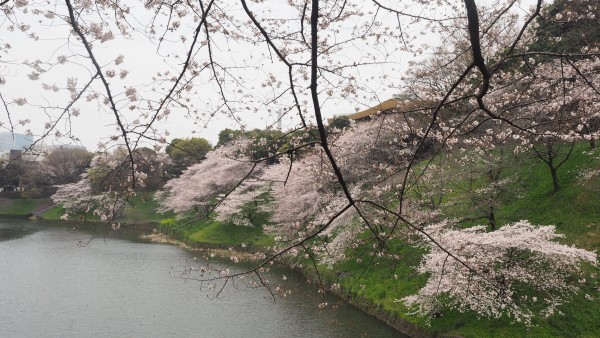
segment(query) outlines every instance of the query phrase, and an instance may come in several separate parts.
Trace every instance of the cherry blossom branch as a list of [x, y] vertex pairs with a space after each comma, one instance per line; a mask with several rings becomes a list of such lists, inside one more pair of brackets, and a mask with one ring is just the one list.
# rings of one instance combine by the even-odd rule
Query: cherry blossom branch
[[439, 114], [446, 101], [447, 101], [454, 91], [463, 81], [467, 76], [471, 70], [475, 66], [472, 62], [462, 73], [445, 94], [436, 107], [432, 114], [431, 120], [419, 143], [416, 150], [412, 156], [407, 167], [402, 183], [401, 189], [398, 195], [399, 202], [398, 209], [400, 214], [403, 210], [404, 200], [405, 194], [409, 175], [416, 161], [418, 152], [423, 146], [425, 142], [437, 120]]
[[[160, 111], [164, 106], [171, 98], [177, 87], [181, 81], [189, 67], [191, 60], [197, 41], [201, 28], [206, 23], [207, 17], [214, 2], [214, 0], [211, 0], [208, 4], [206, 10], [203, 11], [202, 16], [194, 32], [193, 38], [185, 60], [183, 64], [182, 68], [176, 80], [160, 103], [144, 131], [139, 134], [144, 136], [148, 130], [153, 123], [158, 118]], [[202, 4], [201, 0], [199, 4]]]
[[200, 219], [207, 218], [218, 208], [229, 195], [230, 195], [240, 186], [251, 176], [255, 169], [258, 164], [258, 162], [254, 162], [252, 167], [243, 178], [238, 181], [233, 188], [229, 189], [222, 197], [205, 212], [205, 214], [200, 217]]
[[500, 67], [507, 58], [511, 56], [518, 43], [521, 39], [523, 35], [526, 31], [528, 27], [533, 20], [540, 15], [541, 6], [542, 4], [542, 0], [537, 0], [536, 7], [535, 11], [532, 14], [526, 21], [523, 25], [517, 36], [513, 42], [513, 43], [506, 52], [504, 57], [494, 68], [492, 72], [493, 73], [500, 68]]
[[135, 187], [135, 166], [133, 154], [125, 127], [121, 120], [120, 116], [112, 95], [110, 87], [105, 77], [102, 73], [101, 67], [95, 57], [90, 44], [79, 26], [75, 17], [74, 10], [70, 0], [65, 0], [69, 13], [70, 23], [76, 33], [80, 38], [95, 68], [97, 73], [103, 84], [109, 101], [118, 126], [124, 139], [125, 145], [128, 151], [130, 162], [130, 166], [133, 180], [132, 181], [132, 187]]
[[418, 19], [422, 20], [439, 22], [455, 20], [457, 18], [447, 18], [437, 19], [425, 17], [408, 13], [398, 10], [385, 6], [378, 1], [376, 0], [372, 0], [372, 2], [376, 4], [379, 7], [388, 11], [396, 14], [402, 16], [409, 17], [414, 19]]
[[484, 96], [488, 93], [490, 86], [491, 73], [486, 64], [482, 52], [479, 34], [479, 18], [476, 5], [474, 0], [464, 0], [466, 11], [467, 9], [468, 29], [473, 59], [473, 63], [478, 69], [482, 77], [482, 82], [478, 94], [476, 95], [476, 99], [481, 110], [493, 118], [504, 122], [522, 131], [528, 132], [528, 128], [523, 128], [512, 121], [511, 120], [493, 113], [485, 104], [483, 101]]
[[[0, 93], [0, 98], [3, 104], [6, 111], [6, 112], [10, 127], [10, 132], [13, 133], [14, 133], [14, 125], [12, 121], [11, 114], [7, 104], [1, 92]], [[7, 2], [8, 0], [4, 1]]]
[[[583, 58], [596, 57], [600, 57], [600, 53], [560, 53], [556, 52], [536, 51], [530, 51], [528, 52], [523, 52], [509, 55], [505, 56], [505, 60], [516, 58], [522, 58], [534, 56], [549, 56], [557, 58]], [[498, 66], [493, 67], [498, 69]]]
[[371, 255], [368, 262], [367, 263], [356, 278], [352, 284], [351, 282], [349, 289], [352, 289], [362, 278], [375, 259], [376, 255]]
[[[257, 272], [271, 262], [281, 257], [296, 247], [302, 246], [306, 243], [315, 238], [324, 231], [338, 218], [345, 212], [353, 206], [352, 204], [347, 204], [342, 208], [328, 219], [329, 220], [315, 231], [307, 236], [304, 237], [299, 241], [282, 249], [271, 255], [260, 263], [256, 265], [253, 268], [237, 273], [226, 276], [229, 278], [242, 276]], [[203, 281], [211, 281], [220, 280], [224, 277], [215, 277], [213, 278], [203, 279]]]
[[[313, 253], [308, 250], [304, 243], [300, 244], [300, 245], [309, 256], [315, 270], [320, 288], [322, 290], [324, 289], [324, 285], [318, 268], [316, 263], [316, 259], [313, 254]], [[322, 296], [324, 300], [324, 293], [322, 293]]]
[[262, 285], [267, 288], [267, 289], [271, 295], [273, 299], [274, 300], [275, 300], [275, 296], [272, 291], [267, 282], [265, 281], [264, 280], [260, 274], [256, 269], [254, 272], [257, 276]]
[[303, 115], [300, 107], [300, 103], [296, 93], [295, 86], [293, 79], [293, 64], [289, 62], [285, 56], [281, 52], [274, 44], [271, 38], [249, 9], [245, 0], [241, 0], [242, 7], [257, 29], [258, 29], [270, 48], [274, 50], [279, 59], [287, 66], [288, 70], [288, 76], [290, 87], [292, 94], [298, 113], [298, 115], [301, 120], [302, 125], [306, 128], [307, 124]]
[[302, 8], [302, 14], [300, 18], [300, 31], [304, 44], [308, 47], [310, 47], [310, 45], [307, 41], [304, 31], [304, 21], [305, 21], [308, 4], [308, 2], [310, 1], [306, 0], [304, 2], [303, 10]]
[[361, 211], [355, 204], [342, 173], [329, 147], [327, 139], [327, 134], [324, 127], [319, 99], [318, 88], [318, 29], [319, 7], [319, 0], [313, 0], [311, 12], [311, 58], [310, 87], [313, 109], [321, 142], [321, 147], [325, 153], [329, 163], [346, 198], [357, 212], [368, 227], [374, 236], [383, 246], [387, 246], [385, 242], [371, 225], [367, 218], [363, 215]]
[[63, 116], [67, 114], [69, 110], [83, 95], [89, 87], [93, 82], [100, 74], [96, 73], [91, 78], [85, 86], [81, 89], [77, 95], [63, 110], [63, 111], [49, 128], [47, 128], [46, 132], [42, 135], [30, 145], [29, 149], [33, 149], [37, 143], [45, 139], [49, 135], [51, 131], [55, 129], [57, 125], [63, 117]]
[[208, 23], [207, 21], [204, 21], [203, 25], [205, 29], [206, 41], [208, 50], [209, 64], [213, 74], [214, 80], [216, 82], [219, 89], [219, 93], [223, 101], [223, 105], [226, 107], [230, 117], [240, 125], [243, 123], [239, 120], [236, 116], [231, 107], [227, 98], [222, 84], [219, 78], [219, 75], [216, 69], [215, 65], [215, 61], [213, 57], [212, 46], [209, 30]]
[[568, 58], [566, 58], [567, 63], [575, 70], [578, 75], [582, 77], [582, 78], [590, 88], [592, 88], [596, 94], [600, 95], [600, 91], [596, 87], [588, 78], [588, 77], [584, 75], [578, 67]]
[[257, 159], [250, 159], [246, 160], [229, 157], [228, 158], [236, 161], [250, 163], [257, 163], [265, 162], [282, 157], [284, 155], [288, 154], [292, 154], [297, 151], [302, 149], [308, 147], [315, 145], [321, 145], [320, 141], [311, 141], [288, 149], [284, 151], [275, 153], [275, 154]]
[[319, 0], [313, 0], [312, 2], [311, 19], [311, 72], [310, 89], [314, 113], [318, 129], [321, 142], [320, 143], [330, 163], [340, 185], [346, 197], [351, 205], [355, 204], [350, 193], [343, 176], [332, 153], [328, 146], [327, 135], [323, 122], [319, 100], [318, 87], [318, 29], [319, 7]]
[[367, 204], [371, 205], [383, 211], [391, 214], [408, 226], [413, 229], [425, 236], [432, 243], [437, 247], [455, 260], [469, 271], [474, 274], [475, 274], [488, 282], [493, 285], [496, 285], [495, 281], [489, 279], [478, 271], [462, 260], [455, 255], [444, 247], [429, 234], [420, 227], [418, 227], [398, 213], [382, 205], [372, 201], [368, 200], [356, 200], [356, 203], [360, 203]]
[[290, 164], [285, 178], [283, 183], [284, 187], [286, 185], [288, 181], [292, 170], [293, 162], [293, 152], [292, 152], [290, 153], [289, 154]]
[[489, 88], [489, 82], [491, 75], [485, 63], [485, 60], [482, 54], [479, 33], [479, 18], [477, 12], [477, 8], [474, 0], [464, 0], [466, 11], [467, 9], [468, 29], [473, 60], [474, 65], [477, 67], [483, 78], [483, 82], [477, 95], [477, 99], [481, 106], [483, 106], [482, 98], [487, 92]]

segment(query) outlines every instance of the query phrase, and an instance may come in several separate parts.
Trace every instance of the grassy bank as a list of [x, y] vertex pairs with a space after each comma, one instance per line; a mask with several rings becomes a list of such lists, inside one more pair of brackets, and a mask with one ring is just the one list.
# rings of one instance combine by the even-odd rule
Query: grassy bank
[[239, 248], [244, 247], [252, 248], [255, 247], [265, 247], [273, 243], [272, 239], [264, 233], [262, 226], [251, 227], [235, 225], [231, 223], [222, 223], [211, 219], [193, 220], [177, 220], [174, 218], [166, 218], [160, 224], [160, 228], [161, 232], [168, 234], [189, 244], [197, 246], [201, 245], [218, 246], [234, 246]]
[[45, 208], [52, 205], [52, 201], [49, 199], [18, 199], [0, 198], [0, 217], [28, 217], [33, 215], [37, 211]]
[[[400, 241], [391, 244], [400, 257], [399, 263], [383, 258], [374, 257], [372, 261], [366, 261], [371, 248], [364, 247], [348, 252], [349, 260], [334, 267], [333, 271], [326, 274], [330, 282], [339, 283], [349, 299], [366, 299], [375, 307], [401, 317], [426, 329], [432, 334], [455, 335], [466, 337], [596, 337], [600, 335], [600, 294], [598, 278], [598, 268], [589, 268], [589, 273], [596, 275], [571, 301], [558, 307], [564, 315], [556, 314], [545, 319], [537, 318], [529, 328], [506, 317], [495, 320], [480, 318], [473, 312], [462, 313], [447, 309], [437, 317], [432, 319], [429, 327], [423, 318], [411, 315], [409, 310], [398, 300], [414, 293], [425, 284], [424, 276], [415, 274], [415, 269], [419, 264], [423, 251]], [[570, 159], [559, 169], [558, 174], [562, 189], [557, 192], [552, 192], [552, 181], [548, 167], [541, 160], [526, 156], [522, 156], [507, 166], [505, 175], [519, 177], [506, 190], [518, 193], [500, 206], [496, 215], [497, 224], [501, 225], [525, 219], [540, 225], [556, 225], [557, 231], [566, 236], [561, 242], [597, 252], [600, 248], [600, 179], [582, 182], [578, 177], [584, 169], [600, 167], [600, 161], [596, 159], [600, 151], [596, 150], [592, 156], [588, 144], [579, 144], [575, 149]], [[462, 212], [460, 203], [445, 208], [444, 213], [451, 215]], [[462, 168], [445, 168], [459, 178]], [[484, 225], [485, 221], [470, 223]]]
[[[447, 309], [428, 323], [424, 318], [411, 314], [411, 309], [406, 308], [400, 299], [415, 293], [425, 284], [427, 277], [415, 272], [425, 251], [396, 238], [389, 245], [398, 257], [397, 261], [371, 255], [372, 247], [367, 244], [346, 252], [348, 259], [330, 268], [319, 266], [319, 274], [327, 285], [338, 284], [341, 296], [384, 319], [391, 321], [397, 318], [419, 327], [429, 335], [454, 335], [466, 337], [594, 337], [600, 335], [600, 293], [596, 277], [569, 302], [557, 307], [564, 315], [553, 315], [546, 319], [535, 318], [530, 328], [505, 317], [495, 320], [480, 318], [473, 312], [462, 313]], [[558, 174], [562, 189], [556, 193], [552, 191], [552, 181], [548, 167], [541, 160], [523, 154], [507, 164], [503, 175], [519, 177], [509, 183], [507, 190], [511, 194], [496, 210], [496, 220], [499, 226], [524, 219], [536, 224], [555, 224], [558, 232], [565, 235], [561, 242], [589, 250], [600, 250], [600, 179], [596, 178], [585, 182], [577, 178], [583, 170], [600, 167], [600, 151], [590, 154], [588, 144], [580, 144], [575, 149], [570, 160], [559, 169]], [[257, 219], [257, 227], [247, 227], [218, 222], [212, 219], [180, 221], [172, 213], [162, 214], [155, 212], [157, 205], [151, 198], [135, 197], [124, 210], [122, 221], [127, 224], [147, 224], [158, 227], [160, 231], [193, 247], [233, 247], [240, 250], [262, 250], [274, 244], [274, 240], [263, 232], [264, 218]], [[0, 205], [0, 215], [29, 215], [49, 201], [27, 200], [4, 200]], [[450, 216], [464, 214], [467, 210], [464, 204], [454, 203], [443, 208], [443, 213]], [[316, 276], [312, 263], [302, 256], [292, 263], [302, 266], [306, 275]], [[59, 219], [65, 212], [58, 206], [44, 211], [42, 217], [46, 219]], [[445, 167], [451, 176], [460, 177], [464, 167]], [[460, 192], [455, 191], [444, 198], [460, 200]], [[468, 225], [485, 224], [485, 220], [469, 221]], [[596, 268], [589, 268], [591, 273], [599, 274]]]

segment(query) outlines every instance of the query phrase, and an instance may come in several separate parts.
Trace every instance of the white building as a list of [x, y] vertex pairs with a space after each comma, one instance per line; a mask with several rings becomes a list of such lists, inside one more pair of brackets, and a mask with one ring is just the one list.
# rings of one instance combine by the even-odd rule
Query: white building
[[42, 142], [33, 145], [33, 137], [23, 134], [4, 132], [0, 132], [0, 161], [6, 162], [11, 159], [11, 150], [14, 158], [15, 154], [15, 150], [22, 152], [21, 159], [25, 161], [41, 161], [45, 155], [56, 149], [73, 148], [78, 148], [85, 149], [85, 147], [70, 145], [49, 145]]

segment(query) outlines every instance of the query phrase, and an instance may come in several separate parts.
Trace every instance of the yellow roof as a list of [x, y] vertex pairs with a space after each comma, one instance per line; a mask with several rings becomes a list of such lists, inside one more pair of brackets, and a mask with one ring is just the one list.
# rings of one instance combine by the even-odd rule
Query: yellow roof
[[[414, 100], [405, 100], [393, 98], [385, 101], [375, 106], [362, 111], [351, 114], [345, 115], [351, 120], [359, 120], [381, 112], [391, 113], [395, 113], [401, 110], [413, 109], [422, 105], [424, 103]], [[328, 119], [328, 123], [331, 124], [333, 120], [333, 118]]]
[[356, 120], [376, 114], [379, 112], [385, 111], [391, 109], [397, 108], [401, 102], [401, 100], [395, 99], [388, 99], [380, 104], [362, 111], [352, 114], [346, 116], [350, 119]]

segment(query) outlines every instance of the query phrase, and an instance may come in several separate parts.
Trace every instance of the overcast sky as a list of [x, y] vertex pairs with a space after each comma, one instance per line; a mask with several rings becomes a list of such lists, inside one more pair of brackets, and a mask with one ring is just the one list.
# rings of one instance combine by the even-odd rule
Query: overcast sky
[[[75, 38], [69, 34], [71, 28], [59, 19], [47, 20], [41, 25], [33, 15], [21, 14], [16, 25], [5, 17], [0, 27], [3, 32], [0, 41], [4, 46], [0, 56], [0, 74], [7, 83], [0, 86], [2, 98], [9, 103], [15, 99], [26, 98], [27, 105], [10, 104], [10, 122], [4, 108], [0, 107], [0, 127], [7, 131], [12, 123], [15, 127], [15, 132], [32, 132], [36, 138], [42, 135], [49, 122], [52, 126], [69, 100], [70, 93], [66, 90], [68, 78], [78, 78], [77, 87], [82, 88], [91, 76], [92, 67], [82, 48], [76, 49]], [[112, 67], [118, 72], [127, 69], [128, 75], [122, 80], [118, 76], [110, 79], [111, 88], [119, 99], [125, 122], [129, 123], [138, 119], [139, 111], [127, 111], [127, 99], [124, 94], [126, 87], [135, 87], [140, 92], [151, 96], [155, 86], [155, 73], [169, 70], [174, 74], [178, 73], [182, 60], [169, 58], [170, 53], [184, 55], [189, 42], [185, 44], [165, 42], [158, 54], [156, 46], [142, 34], [134, 33], [130, 40], [120, 37], [102, 44], [94, 44], [94, 52], [102, 65], [107, 65], [120, 55], [124, 56], [123, 64]], [[324, 118], [351, 113], [392, 97], [398, 90], [402, 73], [412, 56], [407, 53], [397, 53], [397, 62], [393, 65], [364, 68], [357, 74], [365, 84], [370, 82], [372, 74], [388, 72], [385, 83], [375, 81], [369, 84], [369, 89], [377, 98], [356, 97], [352, 100], [333, 98], [322, 101]], [[107, 142], [112, 135], [120, 134], [115, 127], [115, 118], [111, 112], [93, 101], [80, 100], [76, 105], [80, 112], [80, 116], [61, 120], [56, 127], [62, 133], [69, 130], [88, 150], [95, 150], [99, 142]], [[197, 125], [180, 109], [174, 109], [171, 114], [154, 125], [159, 135], [167, 135], [167, 140], [177, 137], [201, 136], [216, 144], [218, 132], [225, 128], [240, 128], [236, 122], [223, 116], [212, 118], [207, 126]], [[256, 71], [257, 85], [270, 72], [279, 74], [285, 71], [281, 64], [270, 63], [267, 54], [262, 55], [263, 59], [254, 59], [258, 52], [245, 50], [245, 46], [234, 41], [216, 40], [218, 47], [227, 46], [230, 50], [218, 52], [229, 53], [231, 59], [248, 66], [247, 72], [251, 78]], [[238, 113], [247, 128], [264, 128], [274, 123], [276, 113], [266, 114], [263, 110], [256, 114], [250, 109]], [[190, 96], [196, 106], [209, 105], [217, 101], [218, 94], [214, 86], [208, 84], [198, 88], [198, 93]], [[33, 82], [29, 77], [35, 68], [23, 64], [40, 60], [45, 63], [54, 63], [62, 55], [69, 56], [68, 62], [52, 66], [42, 65], [46, 72]], [[72, 141], [53, 133], [45, 141], [49, 143], [71, 143]], [[298, 119], [291, 116], [284, 119], [283, 128], [290, 128], [298, 123]], [[18, 30], [4, 34], [11, 26], [30, 25], [30, 29], [24, 32]], [[66, 8], [63, 4], [43, 8], [66, 14]], [[142, 10], [137, 18], [140, 23], [150, 20], [148, 13]], [[429, 44], [441, 43], [426, 35], [423, 41]], [[189, 22], [186, 37], [191, 38], [194, 24]], [[100, 82], [96, 81], [93, 89], [99, 92], [103, 90]], [[278, 4], [271, 1], [274, 13], [278, 11]], [[44, 85], [57, 88], [57, 92], [51, 89], [43, 89]], [[38, 37], [34, 40], [28, 37], [32, 32]], [[242, 15], [241, 8], [232, 6]], [[31, 120], [20, 126], [19, 121]], [[350, 59], [355, 55], [340, 55]]]

